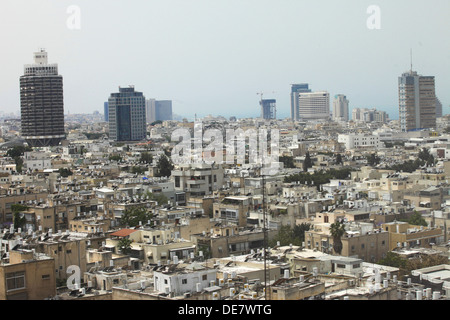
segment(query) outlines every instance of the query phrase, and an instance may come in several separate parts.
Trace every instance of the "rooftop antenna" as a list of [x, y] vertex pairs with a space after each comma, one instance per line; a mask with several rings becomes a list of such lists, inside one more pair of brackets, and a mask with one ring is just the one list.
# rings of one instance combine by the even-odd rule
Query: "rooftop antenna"
[[413, 66], [412, 51], [412, 47], [410, 50], [410, 60], [411, 70], [410, 68], [411, 74], [413, 70]]

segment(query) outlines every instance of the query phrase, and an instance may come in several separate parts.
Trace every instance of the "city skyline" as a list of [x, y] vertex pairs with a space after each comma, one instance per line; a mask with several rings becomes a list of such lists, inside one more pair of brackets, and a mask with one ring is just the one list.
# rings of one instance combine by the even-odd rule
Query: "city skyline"
[[[226, 2], [220, 1], [213, 4], [203, 1], [138, 2], [131, 8], [123, 1], [90, 3], [86, 1], [51, 3], [47, 1], [6, 1], [1, 16], [6, 27], [1, 31], [6, 49], [0, 53], [2, 61], [7, 61], [1, 80], [0, 112], [18, 112], [20, 108], [17, 80], [31, 53], [43, 48], [48, 52], [50, 61], [57, 61], [65, 81], [64, 114], [101, 112], [106, 97], [120, 86], [135, 85], [147, 96], [162, 100], [173, 100], [173, 113], [192, 119], [195, 113], [200, 117], [210, 114], [241, 117], [258, 117], [260, 113], [258, 93], [263, 92], [264, 98], [277, 100], [277, 118], [290, 118], [290, 86], [295, 83], [308, 83], [313, 90], [346, 95], [350, 102], [349, 111], [355, 108], [375, 108], [387, 112], [392, 120], [398, 118], [397, 77], [410, 68], [410, 49], [413, 51], [413, 69], [420, 73], [436, 77], [436, 93], [443, 105], [443, 114], [448, 113], [450, 80], [445, 71], [450, 67], [449, 43], [441, 40], [448, 38], [449, 23], [445, 15], [450, 7], [449, 1], [436, 1], [432, 7], [421, 1], [376, 2], [380, 11], [380, 29], [371, 30], [366, 24], [371, 14], [366, 12], [372, 2], [347, 0], [337, 3], [326, 1], [312, 4], [304, 1], [291, 1], [281, 4], [268, 1]], [[67, 10], [72, 4], [79, 8], [80, 28], [70, 29], [68, 25], [73, 14]], [[110, 46], [117, 37], [125, 40], [121, 46]], [[120, 17], [121, 24], [111, 24]]]

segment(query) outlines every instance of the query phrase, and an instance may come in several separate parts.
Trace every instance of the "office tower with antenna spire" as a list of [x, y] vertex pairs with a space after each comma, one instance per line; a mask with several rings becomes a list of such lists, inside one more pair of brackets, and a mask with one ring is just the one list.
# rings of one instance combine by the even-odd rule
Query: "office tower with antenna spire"
[[47, 52], [43, 48], [39, 51], [34, 53], [34, 64], [29, 64], [24, 66], [24, 74], [20, 78], [21, 127], [21, 135], [31, 147], [57, 146], [65, 137], [64, 126], [63, 77], [58, 74], [58, 64], [48, 64]]
[[399, 118], [401, 130], [403, 132], [425, 129], [431, 129], [436, 127], [436, 106], [435, 83], [435, 76], [422, 76], [412, 69], [412, 50], [411, 52], [411, 66], [410, 71], [403, 73], [398, 79], [399, 105]]

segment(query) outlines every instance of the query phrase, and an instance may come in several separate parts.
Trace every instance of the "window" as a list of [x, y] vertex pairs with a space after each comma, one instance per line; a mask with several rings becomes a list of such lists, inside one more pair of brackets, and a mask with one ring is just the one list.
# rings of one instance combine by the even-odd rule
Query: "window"
[[69, 254], [71, 253], [71, 250], [66, 250], [66, 253]]
[[182, 279], [182, 284], [187, 284], [187, 279]]
[[207, 279], [207, 275], [203, 275], [202, 278], [203, 281], [206, 281]]
[[20, 289], [24, 289], [25, 287], [25, 272], [15, 272], [11, 273], [7, 273], [6, 276], [6, 287], [7, 291], [15, 290]]
[[42, 279], [45, 280], [49, 280], [50, 279], [50, 275], [48, 274], [44, 275], [42, 275]]

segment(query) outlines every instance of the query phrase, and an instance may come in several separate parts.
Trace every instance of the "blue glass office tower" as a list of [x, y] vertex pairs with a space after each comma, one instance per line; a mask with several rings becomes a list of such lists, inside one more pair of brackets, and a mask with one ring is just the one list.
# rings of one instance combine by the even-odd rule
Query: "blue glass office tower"
[[163, 121], [168, 120], [172, 120], [172, 101], [170, 100], [156, 100], [155, 103], [155, 114], [156, 120], [160, 120]]
[[276, 100], [274, 99], [263, 99], [260, 101], [261, 109], [261, 118], [264, 119], [276, 119]]
[[114, 141], [138, 141], [146, 139], [146, 129], [145, 98], [142, 92], [136, 92], [133, 86], [124, 88], [119, 87], [119, 93], [112, 93], [108, 99], [109, 119], [109, 131], [110, 139]]

